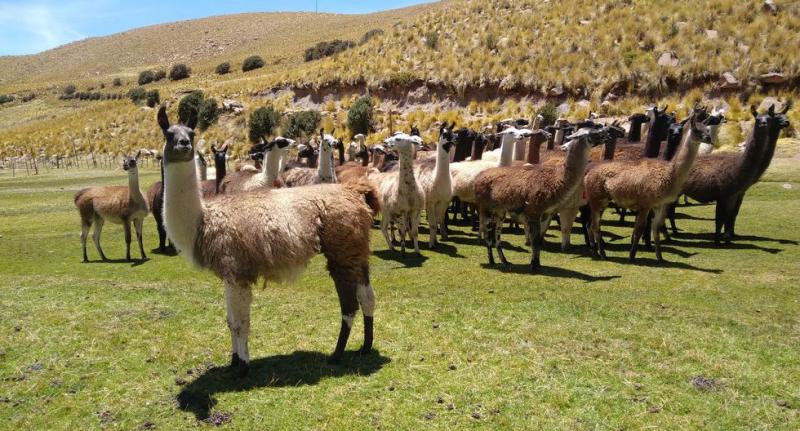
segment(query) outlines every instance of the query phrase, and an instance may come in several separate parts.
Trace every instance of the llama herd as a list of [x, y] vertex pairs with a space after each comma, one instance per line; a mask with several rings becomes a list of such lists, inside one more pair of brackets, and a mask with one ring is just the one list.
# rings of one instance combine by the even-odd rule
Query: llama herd
[[215, 180], [205, 180], [205, 161], [197, 155], [194, 132], [196, 115], [184, 124], [170, 124], [164, 105], [156, 118], [165, 138], [160, 180], [143, 196], [139, 188], [137, 156], [123, 160], [129, 179], [129, 187], [92, 187], [78, 191], [74, 200], [81, 217], [83, 258], [87, 262], [86, 241], [92, 223], [94, 245], [103, 260], [100, 237], [104, 221], [123, 224], [129, 259], [132, 223], [143, 259], [142, 222], [149, 208], [154, 214], [159, 235], [159, 250], [175, 246], [193, 265], [209, 269], [223, 281], [232, 348], [231, 365], [244, 375], [250, 364], [248, 341], [253, 284], [260, 278], [266, 282], [295, 280], [313, 256], [323, 253], [338, 295], [342, 315], [341, 329], [331, 362], [341, 359], [359, 306], [364, 318], [363, 354], [371, 351], [376, 297], [369, 280], [370, 230], [376, 217], [388, 247], [406, 253], [406, 237], [419, 254], [418, 229], [423, 209], [430, 229], [429, 249], [435, 249], [440, 239], [447, 241], [449, 214], [471, 220], [487, 248], [488, 263], [495, 265], [495, 251], [502, 264], [507, 265], [500, 234], [505, 221], [522, 224], [531, 252], [530, 271], [537, 272], [545, 233], [554, 219], [560, 224], [562, 250], [568, 249], [573, 222], [582, 221], [585, 240], [595, 258], [605, 258], [601, 227], [604, 211], [612, 204], [623, 218], [628, 210], [636, 213], [629, 257], [634, 260], [641, 237], [654, 241], [657, 260], [662, 260], [660, 234], [670, 235], [664, 226], [668, 218], [675, 232], [675, 207], [681, 194], [703, 203], [716, 202], [715, 241], [733, 240], [735, 221], [747, 189], [757, 182], [770, 164], [781, 129], [788, 127], [789, 102], [779, 112], [773, 105], [764, 114], [751, 109], [755, 122], [741, 152], [711, 152], [724, 114], [697, 106], [682, 122], [658, 106], [631, 116], [627, 132], [619, 123], [588, 119], [574, 124], [562, 119], [545, 127], [541, 116], [528, 120], [508, 120], [483, 133], [442, 123], [435, 147], [427, 148], [416, 130], [391, 135], [380, 144], [368, 148], [363, 134], [347, 147], [330, 133], [321, 130], [314, 146], [279, 137], [256, 144], [250, 152], [253, 161], [228, 174], [226, 170], [227, 146], [212, 150], [217, 175]]

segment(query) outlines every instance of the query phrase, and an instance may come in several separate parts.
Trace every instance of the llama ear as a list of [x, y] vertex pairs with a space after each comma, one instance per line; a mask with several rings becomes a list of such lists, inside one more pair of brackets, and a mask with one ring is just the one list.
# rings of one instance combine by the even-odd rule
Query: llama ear
[[771, 116], [774, 116], [775, 114], [775, 105], [773, 104], [771, 104], [768, 110], [768, 114]]
[[198, 120], [198, 114], [196, 110], [192, 109], [187, 122], [186, 126], [191, 129], [194, 130], [197, 124]]
[[750, 106], [751, 113], [754, 117], [758, 117], [758, 113], [755, 106], [753, 105]]
[[169, 128], [170, 124], [166, 111], [166, 105], [161, 105], [158, 111], [157, 118], [158, 123], [162, 130], [162, 131], [166, 132]]
[[139, 149], [136, 154], [135, 157], [135, 158], [138, 162], [139, 157], [140, 158], [142, 151], [143, 150]]
[[218, 151], [216, 149], [214, 144], [213, 143], [210, 147], [211, 150], [213, 154], [216, 154]]

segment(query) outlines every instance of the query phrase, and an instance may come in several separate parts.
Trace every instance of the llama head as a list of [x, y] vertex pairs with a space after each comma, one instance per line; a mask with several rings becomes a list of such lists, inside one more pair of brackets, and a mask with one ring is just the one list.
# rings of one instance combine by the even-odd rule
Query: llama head
[[123, 157], [123, 170], [129, 172], [129, 174], [134, 174], [134, 175], [138, 173], [138, 167], [137, 163], [139, 158], [141, 154], [141, 149], [133, 156], [127, 156]]
[[320, 152], [325, 152], [323, 153], [331, 152], [335, 149], [338, 149], [338, 140], [332, 135], [333, 131], [332, 129], [330, 134], [324, 133], [324, 129], [320, 129], [320, 141], [319, 148]]
[[708, 113], [706, 108], [696, 104], [689, 118], [690, 135], [691, 139], [689, 143], [698, 144], [702, 142], [711, 143], [712, 141], [709, 126], [704, 122], [708, 120]]
[[421, 136], [419, 128], [412, 124], [410, 128], [410, 135], [413, 136]]
[[790, 123], [788, 119], [787, 114], [792, 105], [792, 101], [789, 101], [784, 104], [784, 108], [779, 112], [775, 112], [775, 106], [771, 105], [767, 112], [769, 123], [770, 130], [774, 133], [779, 134], [781, 130], [790, 126]]
[[212, 143], [211, 147], [210, 147], [213, 155], [216, 167], [223, 165], [225, 165], [227, 158], [227, 152], [229, 147], [226, 142], [218, 151]]
[[312, 145], [308, 144], [301, 144], [297, 146], [298, 150], [298, 157], [301, 158], [312, 158], [317, 154], [315, 149]]
[[613, 135], [608, 128], [596, 129], [588, 127], [589, 128], [582, 128], [571, 134], [565, 137], [566, 143], [561, 146], [561, 150], [569, 152], [576, 150], [583, 150], [587, 151], [592, 147], [603, 145], [611, 140]]
[[641, 124], [649, 122], [651, 118], [647, 114], [641, 113], [636, 113], [632, 115], [627, 119], [632, 123], [637, 124]]
[[541, 129], [533, 130], [530, 136], [530, 140], [536, 144], [540, 144], [548, 141], [552, 136], [550, 132]]
[[385, 139], [384, 142], [388, 147], [393, 149], [399, 153], [409, 155], [412, 153], [413, 149], [422, 145], [422, 139], [418, 136], [409, 135], [401, 132], [398, 132], [393, 135]]
[[439, 132], [438, 146], [446, 152], [450, 153], [449, 152], [454, 144], [455, 135], [454, 132], [455, 122], [453, 122], [448, 126], [446, 122], [441, 125]]
[[166, 110], [166, 106], [162, 105], [159, 109], [157, 116], [157, 121], [165, 137], [165, 144], [163, 153], [165, 163], [189, 162], [193, 161], [194, 157], [193, 144], [195, 134], [194, 129], [197, 123], [197, 113], [193, 112], [186, 124], [170, 124]]

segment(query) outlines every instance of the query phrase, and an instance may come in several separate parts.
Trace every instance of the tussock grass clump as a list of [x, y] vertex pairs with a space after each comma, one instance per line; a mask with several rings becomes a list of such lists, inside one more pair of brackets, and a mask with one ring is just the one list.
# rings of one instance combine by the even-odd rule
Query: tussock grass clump
[[230, 71], [230, 63], [228, 62], [223, 62], [218, 65], [215, 69], [215, 73], [219, 75], [224, 75], [229, 73]]
[[180, 63], [175, 65], [170, 69], [169, 76], [170, 80], [174, 81], [186, 79], [190, 77], [191, 73], [191, 68], [184, 64]]

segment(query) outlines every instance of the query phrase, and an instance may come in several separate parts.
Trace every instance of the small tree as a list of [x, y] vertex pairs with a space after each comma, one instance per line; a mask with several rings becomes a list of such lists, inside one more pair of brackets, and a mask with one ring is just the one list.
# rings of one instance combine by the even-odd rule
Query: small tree
[[147, 93], [145, 89], [141, 87], [137, 87], [132, 89], [128, 91], [128, 96], [134, 104], [140, 104], [140, 102], [146, 98], [146, 93]]
[[363, 96], [356, 101], [350, 108], [348, 112], [347, 122], [348, 128], [353, 136], [360, 133], [365, 135], [371, 132], [373, 128], [373, 104], [372, 99], [368, 96]]
[[223, 62], [216, 67], [215, 72], [219, 75], [224, 75], [230, 72], [230, 63], [228, 62]]
[[145, 97], [146, 103], [147, 106], [152, 108], [159, 104], [160, 102], [160, 95], [158, 90], [154, 89], [147, 92]]
[[204, 99], [204, 95], [202, 91], [196, 90], [183, 97], [179, 103], [178, 112], [179, 122], [182, 124], [187, 124], [192, 116], [198, 114], [203, 103]]
[[76, 86], [72, 84], [68, 84], [64, 89], [63, 94], [68, 96], [73, 95], [76, 91]]
[[205, 130], [218, 120], [218, 106], [217, 102], [214, 98], [210, 98], [203, 101], [200, 107], [198, 114], [198, 126], [201, 130]]
[[155, 73], [151, 70], [147, 70], [140, 72], [137, 83], [140, 85], [145, 85], [150, 83], [154, 81], [155, 79]]
[[249, 131], [248, 135], [251, 142], [256, 143], [262, 138], [265, 138], [271, 134], [280, 121], [280, 113], [275, 110], [271, 105], [267, 107], [263, 107], [258, 109], [251, 114], [249, 124]]
[[558, 117], [558, 114], [556, 106], [549, 102], [547, 102], [538, 110], [537, 114], [542, 116], [544, 120], [542, 123], [542, 127], [554, 124]]
[[185, 64], [180, 63], [175, 65], [170, 69], [169, 76], [170, 80], [175, 81], [185, 79], [190, 77], [191, 73], [191, 69]]
[[312, 110], [293, 113], [287, 118], [284, 132], [287, 137], [295, 139], [304, 135], [309, 136], [313, 135], [318, 127], [322, 117], [319, 111]]
[[259, 56], [251, 56], [246, 59], [243, 63], [242, 68], [243, 72], [246, 72], [264, 67], [265, 63], [263, 59]]
[[119, 78], [115, 78], [112, 83], [112, 84], [114, 87], [118, 87], [122, 86], [122, 80]]

